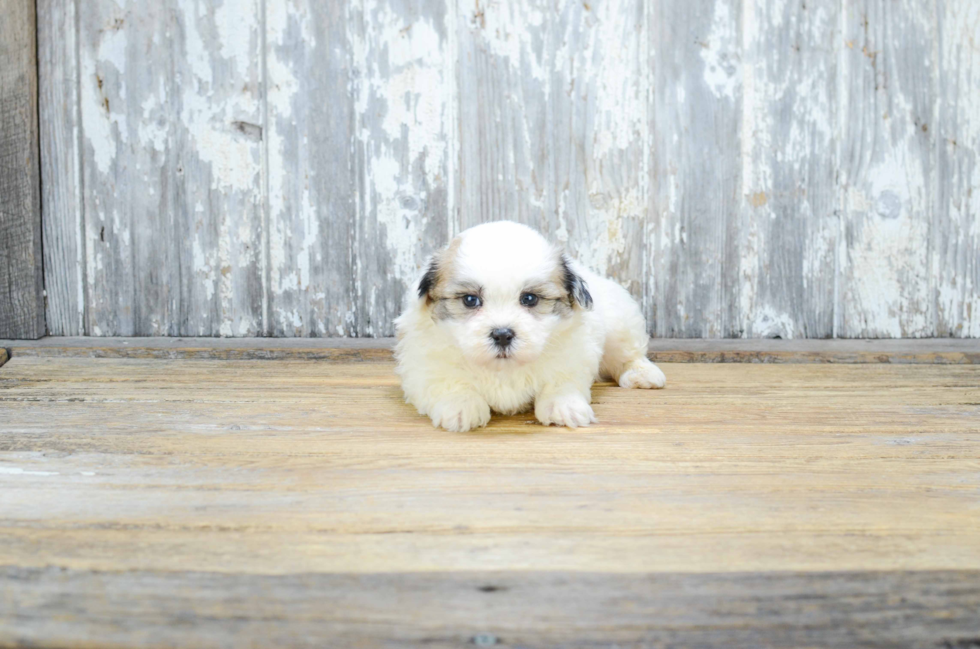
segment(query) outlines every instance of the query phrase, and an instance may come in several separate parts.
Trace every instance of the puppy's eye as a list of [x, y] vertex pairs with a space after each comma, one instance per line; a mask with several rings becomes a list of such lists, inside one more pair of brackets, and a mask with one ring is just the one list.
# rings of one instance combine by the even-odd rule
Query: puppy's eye
[[520, 298], [520, 302], [523, 306], [528, 307], [532, 307], [536, 306], [539, 300], [538, 296], [534, 294], [530, 293], [523, 293]]
[[476, 295], [469, 294], [462, 297], [462, 301], [465, 307], [472, 309], [478, 307], [482, 304], [482, 300]]

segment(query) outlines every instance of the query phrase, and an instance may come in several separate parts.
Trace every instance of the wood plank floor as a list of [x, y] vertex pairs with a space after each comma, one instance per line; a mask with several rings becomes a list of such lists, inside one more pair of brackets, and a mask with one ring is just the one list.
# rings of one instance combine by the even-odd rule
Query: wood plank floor
[[397, 646], [855, 646], [977, 647], [980, 635], [980, 365], [666, 364], [668, 389], [632, 392], [604, 384], [594, 391], [598, 426], [577, 430], [540, 427], [525, 416], [495, 417], [488, 428], [463, 435], [436, 430], [403, 402], [389, 362], [247, 361], [14, 357], [0, 369], [0, 646], [86, 647]]

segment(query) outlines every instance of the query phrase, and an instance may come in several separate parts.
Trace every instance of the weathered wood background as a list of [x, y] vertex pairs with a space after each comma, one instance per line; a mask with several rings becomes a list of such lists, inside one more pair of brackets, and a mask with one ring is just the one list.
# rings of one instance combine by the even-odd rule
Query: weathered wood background
[[38, 0], [46, 289], [49, 331], [59, 335], [387, 336], [426, 255], [468, 225], [505, 217], [538, 226], [592, 266], [617, 278], [642, 300], [654, 335], [686, 337], [819, 337], [980, 336], [980, 3], [975, 0], [589, 0], [582, 2], [511, 0], [160, 0]]
[[42, 270], [42, 248], [40, 208], [40, 176], [39, 169], [37, 79], [35, 10], [34, 0], [0, 0], [0, 338], [20, 338], [37, 339], [45, 334]]

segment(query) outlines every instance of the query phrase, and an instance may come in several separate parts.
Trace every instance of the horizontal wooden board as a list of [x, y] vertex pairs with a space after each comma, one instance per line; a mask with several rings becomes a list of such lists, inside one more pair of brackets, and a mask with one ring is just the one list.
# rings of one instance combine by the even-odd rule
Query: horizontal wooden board
[[245, 646], [310, 647], [341, 646], [376, 647], [454, 647], [467, 646], [556, 647], [662, 646], [709, 647], [885, 647], [970, 649], [980, 633], [980, 572], [879, 572], [608, 575], [601, 573], [518, 572], [246, 575], [208, 572], [96, 572], [46, 568], [28, 569], [0, 568], [0, 618], [0, 643], [41, 647], [124, 646], [240, 647]]
[[238, 339], [204, 338], [125, 338], [117, 339], [78, 337], [74, 338], [47, 338], [39, 345], [24, 345], [19, 341], [0, 341], [0, 345], [9, 347], [11, 354], [23, 357], [128, 358], [163, 359], [257, 360], [309, 360], [347, 362], [368, 361], [392, 361], [394, 339], [308, 339], [286, 338]]
[[[240, 339], [200, 338], [119, 338], [49, 337], [38, 341], [0, 341], [0, 347], [8, 347], [14, 355], [25, 357], [160, 358], [186, 358], [228, 360], [270, 360], [277, 359], [343, 361], [391, 361], [394, 339], [278, 339], [262, 338]], [[980, 341], [967, 339], [859, 340], [742, 340], [654, 339], [649, 344], [649, 356], [657, 362], [850, 363], [950, 364], [980, 364]]]

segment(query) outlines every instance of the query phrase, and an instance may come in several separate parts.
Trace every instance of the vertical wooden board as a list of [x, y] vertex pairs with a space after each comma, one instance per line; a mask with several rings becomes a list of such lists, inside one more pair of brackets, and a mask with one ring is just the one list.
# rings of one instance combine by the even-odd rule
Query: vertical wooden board
[[551, 30], [557, 27], [546, 2], [524, 2], [513, 0], [492, 3], [457, 0], [459, 73], [458, 78], [459, 158], [458, 189], [458, 229], [462, 230], [483, 222], [506, 219], [524, 223], [550, 234], [558, 230], [555, 167], [548, 163], [553, 123], [549, 118]]
[[450, 231], [450, 176], [453, 164], [453, 92], [455, 81], [454, 14], [444, 0], [406, 0], [395, 2], [368, 0], [353, 3], [349, 37], [354, 58], [356, 131], [354, 143], [356, 184], [358, 192], [354, 251], [356, 259], [355, 317], [351, 334], [359, 336], [392, 336], [394, 320], [400, 312], [413, 284], [421, 273], [427, 255], [447, 242]]
[[935, 3], [929, 0], [844, 0], [840, 128], [841, 155], [840, 164], [843, 224], [840, 257], [838, 336], [845, 337], [923, 337], [935, 332], [935, 303], [930, 269], [935, 159], [936, 114]]
[[725, 0], [665, 0], [649, 4], [650, 52], [653, 77], [651, 92], [651, 217], [644, 237], [651, 243], [647, 256], [647, 292], [651, 296], [647, 316], [652, 331], [660, 337], [737, 337], [743, 335], [739, 290], [743, 281], [739, 274], [738, 225], [742, 202], [741, 159], [742, 54], [741, 49], [742, 2]]
[[260, 119], [258, 0], [229, 1], [218, 6], [203, 0], [180, 0], [147, 6], [132, 0], [123, 4], [91, 0], [80, 14], [80, 80], [85, 198], [88, 330], [95, 335], [254, 335], [260, 331], [261, 272], [253, 242], [261, 227], [261, 132], [254, 127]]
[[738, 312], [742, 337], [825, 338], [833, 336], [834, 295], [838, 227], [835, 142], [837, 66], [840, 47], [838, 6], [834, 3], [808, 2], [801, 0], [746, 0], [743, 4], [743, 72], [741, 217], [738, 223]]
[[266, 334], [274, 336], [331, 336], [356, 334], [352, 298], [354, 280], [352, 250], [355, 213], [352, 141], [354, 129], [350, 45], [347, 32], [351, 9], [348, 2], [321, 3], [311, 0], [265, 1], [266, 40], [265, 57], [267, 95], [266, 140], [268, 208], [267, 237], [262, 241], [266, 262]]
[[36, 12], [34, 0], [0, 0], [0, 145], [0, 337], [37, 339], [45, 334], [42, 263], [38, 126], [36, 35]]
[[[169, 152], [168, 177], [160, 181], [165, 191], [172, 182], [172, 202], [168, 207], [173, 216], [166, 232], [157, 230], [173, 251], [168, 269], [155, 277], [153, 269], [140, 263], [137, 288], [140, 301], [168, 278], [180, 280], [168, 294], [157, 293], [147, 307], [170, 300], [169, 317], [164, 323], [150, 322], [139, 327], [144, 335], [163, 328], [171, 335], [224, 336], [254, 336], [263, 332], [262, 306], [263, 284], [261, 241], [263, 218], [262, 177], [262, 19], [260, 0], [176, 0], [172, 10], [173, 50], [170, 54], [173, 97], [151, 95], [141, 104], [147, 136], [141, 142], [148, 151]], [[155, 245], [146, 237], [147, 248], [137, 258], [153, 259], [148, 247]], [[168, 134], [165, 126], [168, 117], [176, 125]], [[150, 225], [155, 219], [148, 215], [142, 222]]]
[[459, 228], [497, 219], [517, 220], [539, 229], [590, 267], [619, 281], [638, 297], [642, 295], [643, 254], [642, 223], [648, 206], [647, 97], [649, 74], [646, 65], [646, 28], [643, 1], [608, 1], [557, 5], [541, 2], [459, 3]]
[[643, 246], [642, 229], [649, 205], [648, 104], [650, 73], [647, 67], [647, 25], [645, 19], [645, 3], [640, 0], [566, 3], [554, 17], [557, 25], [551, 39], [549, 117], [553, 130], [547, 163], [555, 168], [556, 213], [558, 229], [554, 234], [578, 259], [600, 273], [612, 277], [639, 298], [643, 298]]
[[[129, 2], [121, 4], [108, 0], [88, 0], [79, 7], [79, 88], [82, 137], [82, 172], [84, 227], [82, 248], [85, 252], [86, 310], [85, 332], [95, 335], [167, 334], [171, 310], [170, 290], [176, 291], [179, 284], [168, 272], [175, 266], [171, 186], [174, 180], [168, 146], [176, 120], [171, 112], [144, 115], [143, 104], [166, 107], [173, 94], [171, 12], [158, 2], [140, 8]], [[138, 276], [144, 268], [152, 268], [155, 284], [150, 286]], [[155, 136], [160, 146], [147, 146], [147, 135]], [[139, 287], [147, 287], [148, 294], [138, 294]]]
[[426, 255], [446, 242], [449, 226], [448, 196], [451, 148], [453, 67], [447, 28], [451, 18], [443, 2], [337, 4], [331, 12], [299, 4], [269, 8], [269, 39], [270, 317], [273, 335], [390, 335], [406, 294], [420, 271]]
[[942, 0], [937, 3], [939, 39], [938, 76], [939, 127], [935, 136], [938, 153], [936, 208], [932, 234], [933, 239], [932, 274], [936, 279], [937, 303], [935, 336], [980, 337], [980, 4], [972, 0]]
[[50, 336], [76, 336], [85, 334], [85, 270], [84, 230], [79, 142], [80, 132], [78, 96], [77, 0], [37, 0], [38, 63], [41, 161], [42, 214], [47, 326]]

